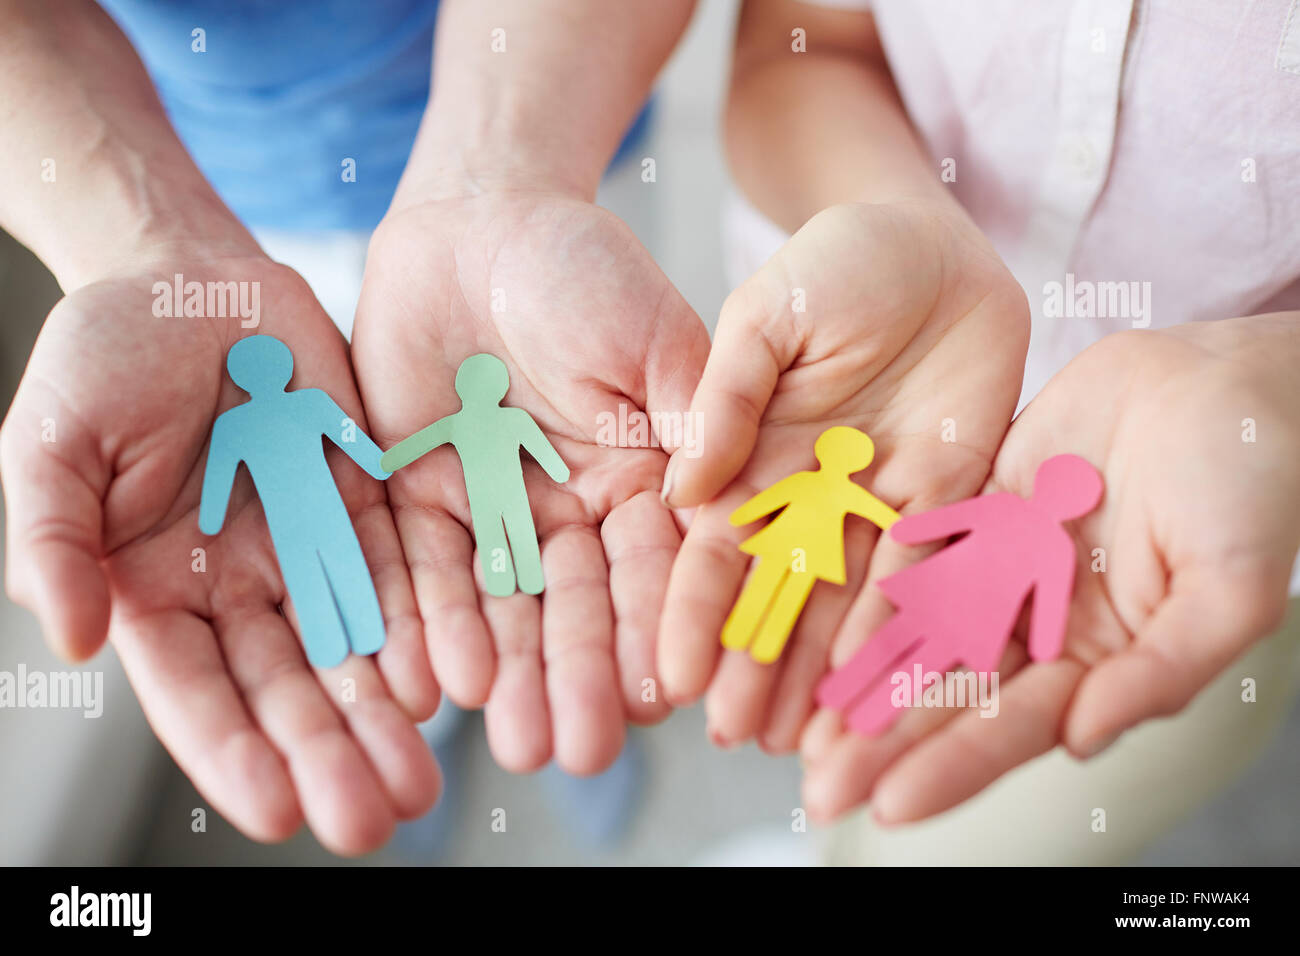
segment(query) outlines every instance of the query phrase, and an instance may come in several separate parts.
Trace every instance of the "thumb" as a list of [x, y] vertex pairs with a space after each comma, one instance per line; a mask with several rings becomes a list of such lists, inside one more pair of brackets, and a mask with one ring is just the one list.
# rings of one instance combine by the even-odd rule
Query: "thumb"
[[657, 435], [661, 447], [668, 452], [695, 445], [697, 437], [692, 426], [689, 409], [693, 393], [699, 382], [709, 354], [710, 343], [708, 331], [696, 312], [675, 289], [669, 289], [673, 301], [657, 317], [656, 332], [643, 357], [645, 409], [653, 419], [663, 423], [662, 434]]
[[10, 596], [37, 616], [48, 644], [60, 657], [77, 662], [92, 656], [103, 644], [107, 636], [110, 602], [106, 577], [100, 563], [102, 548], [102, 492], [86, 477], [71, 466], [70, 461], [90, 462], [98, 459], [83, 431], [80, 435], [70, 416], [42, 417], [20, 391], [0, 433], [0, 475], [5, 499], [6, 555], [6, 588]]
[[737, 475], [749, 459], [757, 439], [759, 427], [782, 372], [792, 363], [799, 349], [787, 329], [777, 329], [764, 287], [762, 270], [730, 295], [721, 310], [717, 329], [704, 371], [691, 403], [689, 418], [697, 438], [692, 446], [683, 446], [674, 452], [665, 475], [663, 498], [670, 507], [695, 507], [715, 498]]

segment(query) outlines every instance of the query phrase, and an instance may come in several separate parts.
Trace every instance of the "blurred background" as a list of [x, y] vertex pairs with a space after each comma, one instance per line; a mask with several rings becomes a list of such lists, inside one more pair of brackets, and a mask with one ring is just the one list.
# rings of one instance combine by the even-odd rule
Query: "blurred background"
[[[722, 862], [815, 863], [838, 832], [792, 827], [800, 802], [797, 758], [770, 758], [752, 745], [733, 751], [716, 750], [707, 740], [701, 707], [676, 712], [664, 725], [630, 733], [628, 748], [611, 772], [580, 785], [551, 768], [529, 776], [511, 776], [495, 766], [487, 750], [479, 715], [440, 716], [428, 730], [443, 762], [448, 792], [431, 817], [403, 826], [388, 847], [357, 862], [392, 864], [674, 864]], [[95, 720], [71, 710], [0, 708], [0, 864], [338, 864], [306, 831], [282, 845], [264, 846], [247, 841], [209, 808], [154, 739], [110, 648], [85, 666], [104, 673], [104, 714]], [[728, 186], [719, 144], [719, 119], [736, 5], [732, 0], [702, 0], [689, 34], [662, 75], [646, 137], [608, 177], [598, 199], [628, 222], [711, 329], [728, 287], [720, 230], [699, 228], [699, 222], [719, 221]], [[1300, 830], [1293, 821], [1300, 794], [1300, 708], [1295, 708], [1280, 734], [1245, 775], [1142, 851], [1134, 861], [1151, 865], [1300, 863]], [[42, 321], [60, 293], [52, 277], [18, 244], [0, 232], [0, 408], [7, 409]], [[0, 672], [65, 670], [45, 648], [33, 618], [0, 595]], [[641, 182], [640, 157], [656, 160], [656, 183]], [[494, 832], [492, 815], [500, 808], [509, 816], [506, 832]], [[207, 828], [196, 833], [193, 824], [200, 809]]]

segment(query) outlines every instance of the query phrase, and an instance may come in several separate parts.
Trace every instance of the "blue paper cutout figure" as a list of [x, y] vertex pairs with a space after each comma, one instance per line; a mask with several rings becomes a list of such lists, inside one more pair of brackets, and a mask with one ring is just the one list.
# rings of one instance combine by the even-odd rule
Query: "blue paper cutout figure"
[[350, 650], [360, 656], [375, 653], [384, 645], [385, 627], [375, 588], [348, 513], [326, 462], [322, 438], [329, 438], [371, 476], [383, 480], [390, 475], [380, 467], [381, 451], [323, 390], [315, 389], [286, 390], [293, 373], [293, 354], [285, 344], [272, 336], [256, 335], [239, 340], [228, 352], [227, 369], [233, 381], [252, 398], [220, 415], [214, 424], [203, 484], [199, 518], [200, 530], [215, 535], [222, 527], [239, 462], [246, 464], [262, 503], [278, 562], [297, 617], [308, 660], [315, 667], [328, 668], [341, 664]]

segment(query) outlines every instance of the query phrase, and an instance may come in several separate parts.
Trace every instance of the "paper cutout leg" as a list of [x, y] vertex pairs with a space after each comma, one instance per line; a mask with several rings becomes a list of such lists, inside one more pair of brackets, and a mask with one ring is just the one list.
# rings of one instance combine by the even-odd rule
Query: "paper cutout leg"
[[512, 595], [516, 589], [515, 567], [502, 517], [498, 514], [483, 514], [473, 510], [471, 516], [476, 546], [487, 592], [492, 595], [502, 597]]
[[462, 464], [476, 544], [487, 591], [493, 596], [508, 596], [518, 590], [537, 595], [545, 588], [537, 536], [523, 477], [520, 450], [526, 450], [558, 484], [568, 481], [569, 469], [533, 418], [524, 409], [500, 406], [509, 388], [509, 374], [504, 362], [489, 354], [481, 353], [463, 360], [454, 382], [463, 407], [400, 442], [382, 455], [381, 466], [390, 471], [403, 467], [447, 442], [455, 447]]
[[806, 573], [794, 573], [770, 560], [759, 558], [723, 627], [721, 640], [725, 648], [737, 650], [749, 649], [753, 658], [761, 663], [771, 663], [780, 656], [815, 582], [814, 578]]
[[[956, 666], [956, 658], [949, 649], [935, 646], [932, 642], [923, 639], [907, 653], [905, 661], [897, 666], [889, 667], [881, 680], [856, 703], [848, 713], [847, 724], [852, 730], [864, 735], [872, 736], [882, 732], [901, 716], [893, 701], [896, 685], [892, 679], [892, 675], [901, 671], [912, 679], [915, 667], [919, 666], [923, 675], [933, 673], [943, 673]], [[920, 695], [922, 688], [912, 687], [912, 695]]]
[[786, 576], [754, 637], [751, 653], [752, 658], [761, 663], [771, 663], [778, 659], [813, 588], [816, 580], [810, 575], [792, 573]]
[[817, 440], [814, 451], [819, 464], [818, 470], [795, 473], [762, 491], [734, 511], [729, 520], [733, 526], [743, 526], [779, 510], [775, 518], [739, 546], [758, 560], [722, 629], [722, 644], [729, 649], [749, 649], [752, 658], [763, 664], [778, 659], [817, 580], [844, 584], [844, 520], [849, 513], [863, 517], [885, 530], [899, 519], [896, 512], [853, 481], [850, 475], [868, 467], [874, 456], [874, 444], [866, 434], [848, 426], [828, 428]]
[[315, 666], [331, 666], [315, 662], [342, 661], [350, 650], [349, 637], [318, 550], [309, 546], [300, 554], [293, 550], [278, 552], [277, 557], [298, 625], [308, 659]]
[[747, 578], [741, 593], [724, 623], [721, 635], [722, 645], [728, 649], [739, 650], [748, 649], [786, 576], [787, 566], [765, 558], [757, 558], [753, 569]]
[[535, 595], [541, 593], [544, 588], [544, 579], [539, 545], [526, 493], [521, 499], [517, 499], [503, 517], [511, 554], [513, 558], [515, 578], [520, 591]]
[[870, 636], [849, 661], [823, 679], [817, 691], [818, 702], [823, 706], [839, 710], [846, 709], [884, 675], [896, 669], [893, 665], [920, 644], [921, 637], [902, 616], [896, 614]]
[[271, 336], [259, 335], [240, 340], [230, 350], [226, 364], [233, 382], [250, 394], [250, 400], [221, 414], [214, 424], [205, 471], [199, 514], [200, 530], [216, 535], [222, 527], [239, 463], [248, 467], [264, 510], [276, 555], [299, 625], [308, 660], [315, 667], [328, 668], [342, 663], [349, 650], [359, 654], [372, 654], [384, 644], [384, 625], [373, 583], [349, 516], [325, 460], [323, 441], [327, 437], [376, 479], [389, 477], [380, 465], [381, 451], [325, 392], [316, 389], [286, 390], [293, 373], [293, 356], [287, 346]]
[[321, 552], [321, 559], [353, 653], [365, 656], [381, 650], [385, 640], [385, 627], [381, 607], [359, 542], [353, 533], [350, 543], [336, 542], [334, 547]]

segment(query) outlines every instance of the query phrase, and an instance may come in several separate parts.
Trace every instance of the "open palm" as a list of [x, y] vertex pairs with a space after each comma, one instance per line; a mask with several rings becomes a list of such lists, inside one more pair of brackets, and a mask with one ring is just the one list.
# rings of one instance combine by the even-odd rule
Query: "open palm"
[[876, 458], [855, 480], [904, 515], [968, 496], [983, 484], [1018, 397], [1029, 330], [1024, 294], [975, 227], [930, 203], [834, 206], [813, 218], [725, 303], [708, 365], [691, 409], [699, 420], [701, 456], [693, 459], [678, 451], [669, 470], [670, 502], [684, 506], [699, 505], [673, 571], [662, 626], [658, 662], [671, 701], [690, 702], [707, 689], [709, 732], [718, 744], [733, 745], [756, 735], [770, 751], [793, 750], [812, 707], [814, 686], [827, 669], [831, 642], [842, 622], [854, 620], [850, 606], [863, 580], [880, 577], [897, 567], [899, 549], [863, 520], [850, 516], [846, 526], [847, 585], [816, 584], [779, 661], [761, 664], [742, 651], [721, 652], [718, 634], [741, 586], [750, 559], [735, 547], [747, 532], [727, 523], [733, 509], [761, 489], [794, 472], [814, 466], [813, 449], [819, 435], [832, 426], [855, 426], [875, 440]]
[[[1066, 526], [1076, 540], [1079, 559], [1063, 655], [1055, 661], [1029, 663], [1022, 640], [1013, 642], [1000, 665], [999, 709], [994, 720], [970, 711], [911, 711], [878, 738], [864, 738], [846, 731], [836, 713], [820, 711], [804, 733], [805, 801], [811, 813], [826, 820], [870, 798], [877, 816], [888, 823], [920, 819], [953, 806], [1025, 761], [1062, 743], [1079, 757], [1097, 753], [1142, 719], [1176, 713], [1212, 678], [1281, 619], [1300, 530], [1293, 499], [1300, 480], [1293, 372], [1281, 356], [1294, 355], [1293, 319], [1256, 318], [1112, 335], [1083, 353], [1055, 377], [1018, 417], [997, 457], [988, 491], [1010, 491], [1028, 498], [1038, 464], [1058, 453], [1075, 452], [1103, 473], [1106, 491], [1098, 510]], [[834, 656], [846, 660], [867, 635], [844, 634]], [[1258, 441], [1243, 441], [1243, 426], [1248, 418], [1258, 431]]]
[[667, 714], [655, 680], [654, 639], [666, 581], [681, 535], [672, 515], [658, 500], [668, 455], [659, 448], [611, 446], [608, 415], [684, 411], [704, 363], [709, 339], [701, 322], [620, 219], [590, 203], [546, 194], [521, 192], [434, 201], [390, 213], [372, 241], [352, 345], [362, 393], [379, 444], [385, 448], [462, 407], [453, 385], [462, 360], [486, 352], [505, 362], [510, 382], [503, 404], [529, 411], [572, 472], [568, 482], [558, 485], [525, 455], [525, 479], [541, 551], [545, 593], [492, 596], [485, 591], [477, 560], [462, 468], [452, 447], [439, 448], [393, 475], [388, 484], [401, 541], [412, 573], [435, 672], [448, 696], [463, 707], [485, 706], [488, 741], [497, 760], [509, 770], [533, 770], [553, 756], [570, 772], [591, 773], [607, 767], [622, 747], [625, 721], [650, 722]]
[[[225, 377], [225, 354], [238, 337], [259, 331], [276, 335], [292, 348], [296, 361], [293, 385], [323, 387], [364, 427], [344, 343], [299, 276], [264, 258], [169, 262], [83, 287], [60, 302], [47, 320], [0, 437], [6, 500], [9, 592], [38, 613], [47, 638], [64, 656], [83, 660], [110, 638], [155, 732], [212, 805], [252, 838], [285, 839], [305, 819], [325, 845], [343, 854], [371, 850], [386, 840], [396, 821], [423, 813], [438, 796], [438, 770], [412, 724], [435, 709], [438, 692], [423, 652], [413, 596], [382, 487], [332, 448], [329, 459], [377, 582], [389, 642], [375, 659], [352, 658], [330, 671], [312, 671], [302, 650], [260, 505], [246, 476], [238, 479], [223, 531], [211, 539], [199, 531], [198, 508], [209, 433], [217, 413], [248, 398]], [[260, 282], [263, 320], [259, 329], [242, 329], [239, 319], [161, 318], [153, 315], [153, 283], [179, 273], [191, 280]]]

